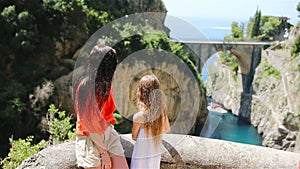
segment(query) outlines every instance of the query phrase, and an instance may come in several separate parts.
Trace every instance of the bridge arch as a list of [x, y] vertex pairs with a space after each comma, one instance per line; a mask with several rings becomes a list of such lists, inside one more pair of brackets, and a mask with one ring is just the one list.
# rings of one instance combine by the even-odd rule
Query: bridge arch
[[186, 41], [180, 40], [182, 41], [177, 41], [185, 44], [195, 52], [199, 58], [197, 58], [196, 66], [198, 67], [198, 71], [201, 72], [204, 66], [204, 65], [211, 56], [218, 52], [227, 50], [237, 57], [238, 65], [239, 63], [238, 77], [238, 81], [242, 87], [242, 92], [249, 93], [252, 86], [253, 77], [255, 73], [255, 69], [259, 63], [261, 59], [261, 52], [264, 45], [269, 45], [269, 42], [254, 42], [238, 41], [240, 42], [234, 41]]
[[[237, 81], [239, 88], [240, 91], [243, 92], [247, 92], [247, 88], [244, 84], [242, 79], [247, 78], [250, 71], [250, 65], [249, 61], [243, 52], [236, 49], [227, 49], [225, 48], [221, 49], [219, 48], [216, 52], [207, 56], [207, 60], [204, 62], [200, 64], [203, 66], [201, 66], [199, 71], [201, 71], [202, 76], [204, 75], [204, 78], [208, 78], [213, 72], [209, 71], [209, 69], [205, 70], [203, 69], [209, 68], [204, 66], [204, 65], [209, 64], [211, 64], [210, 59], [221, 52], [229, 51], [236, 59], [236, 61], [238, 64], [238, 69], [236, 73], [237, 77]], [[203, 71], [204, 72], [206, 73], [203, 74]], [[213, 59], [214, 61], [216, 60], [214, 59]]]
[[243, 74], [248, 74], [250, 71], [250, 64], [246, 57], [241, 51], [234, 49], [230, 50], [230, 52], [237, 57], [237, 60], [239, 64], [239, 72]]
[[[237, 59], [238, 65], [239, 63], [239, 68], [238, 73], [243, 74], [249, 74], [250, 70], [250, 65], [249, 61], [243, 52], [237, 49], [231, 48], [233, 49], [229, 49], [224, 48], [220, 49], [217, 49], [215, 53], [207, 57], [207, 60], [203, 60], [206, 61], [201, 64], [205, 65], [205, 64], [208, 60], [211, 57], [215, 54], [221, 52], [230, 51]], [[200, 71], [202, 71], [203, 67], [204, 66], [201, 66]]]

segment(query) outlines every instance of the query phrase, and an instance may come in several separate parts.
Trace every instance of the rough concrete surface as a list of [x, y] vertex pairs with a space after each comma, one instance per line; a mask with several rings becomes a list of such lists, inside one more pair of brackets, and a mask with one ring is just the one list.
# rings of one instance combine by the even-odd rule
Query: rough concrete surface
[[[247, 169], [251, 168], [256, 169], [264, 168], [289, 169], [295, 169], [299, 167], [298, 164], [300, 161], [300, 154], [263, 147], [220, 140], [185, 135], [171, 134], [165, 134], [163, 137], [163, 151], [161, 163], [161, 169], [175, 169], [180, 168], [195, 169], [202, 168], [206, 169], [225, 168], [236, 168]], [[17, 169], [51, 169], [55, 168], [64, 169], [76, 169], [75, 146], [74, 141], [69, 142], [49, 147], [43, 150], [37, 154], [25, 160]], [[124, 148], [126, 157], [129, 163], [134, 144], [130, 134], [125, 135], [121, 135], [121, 141]]]

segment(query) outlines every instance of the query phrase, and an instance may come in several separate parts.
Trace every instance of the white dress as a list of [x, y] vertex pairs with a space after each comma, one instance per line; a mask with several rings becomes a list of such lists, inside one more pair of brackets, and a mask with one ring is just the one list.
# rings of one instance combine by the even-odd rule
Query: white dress
[[134, 146], [131, 162], [131, 169], [159, 169], [160, 167], [161, 153], [161, 145], [155, 146], [153, 140], [152, 136], [151, 138], [151, 132], [147, 138], [145, 133], [144, 128], [140, 128], [140, 130], [138, 134], [137, 139]]

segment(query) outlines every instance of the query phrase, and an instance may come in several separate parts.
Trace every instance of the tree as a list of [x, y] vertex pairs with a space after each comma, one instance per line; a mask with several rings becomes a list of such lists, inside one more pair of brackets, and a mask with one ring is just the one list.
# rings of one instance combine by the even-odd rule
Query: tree
[[243, 26], [244, 24], [242, 23], [239, 27], [238, 22], [232, 22], [231, 27], [231, 35], [229, 36], [227, 36], [223, 39], [228, 40], [240, 40], [238, 41], [244, 40]]
[[[150, 0], [142, 0], [142, 2], [123, 0], [103, 0], [99, 1], [89, 0], [10, 0], [0, 0], [0, 86], [0, 127], [1, 131], [0, 144], [7, 142], [7, 138], [12, 134], [17, 138], [26, 136], [30, 133], [36, 133], [42, 138], [40, 131], [37, 127], [41, 120], [40, 118], [41, 114], [32, 110], [28, 95], [33, 92], [35, 86], [39, 85], [46, 80], [54, 80], [60, 76], [68, 73], [72, 70], [60, 64], [61, 59], [68, 58], [72, 58], [75, 53], [95, 31], [114, 19], [134, 13], [150, 11], [154, 8], [160, 12], [165, 11], [162, 1]], [[139, 8], [138, 4], [143, 4], [143, 8]]]
[[[81, 1], [77, 0], [64, 1], [62, 0], [44, 0], [38, 1], [34, 0], [20, 1], [11, 0], [13, 1], [0, 1], [0, 25], [1, 29], [0, 34], [0, 97], [0, 127], [3, 132], [0, 142], [3, 143], [2, 137], [5, 141], [7, 136], [13, 133], [16, 138], [21, 137], [33, 132], [36, 128], [40, 120], [32, 111], [28, 95], [33, 92], [33, 87], [39, 85], [45, 79], [57, 78], [50, 75], [55, 68], [58, 64], [59, 57], [55, 56], [57, 49], [57, 43], [64, 47], [65, 41], [71, 41], [78, 40], [77, 32], [86, 32], [82, 23], [86, 19]], [[76, 51], [71, 51], [72, 55]]]
[[262, 16], [261, 22], [261, 26], [262, 25], [260, 29], [264, 36], [265, 37], [273, 37], [278, 34], [280, 33], [280, 29], [281, 25], [280, 20], [279, 22], [278, 18], [273, 17], [269, 16]]
[[298, 35], [292, 45], [291, 52], [292, 57], [297, 57], [299, 55], [300, 51], [300, 35]]
[[251, 36], [249, 37], [253, 38], [258, 36], [259, 34], [260, 36], [260, 28], [261, 16], [261, 12], [260, 10], [256, 10], [255, 17], [254, 15], [253, 25], [251, 33]]
[[254, 19], [251, 17], [249, 20], [246, 30], [246, 37], [249, 39], [251, 39], [251, 35], [254, 23]]
[[61, 43], [64, 49], [65, 41], [70, 41], [74, 39], [78, 39], [77, 32], [85, 32], [83, 23], [85, 22], [86, 15], [83, 9], [84, 7], [80, 0], [65, 1], [61, 0], [45, 0], [41, 1], [31, 0], [27, 1], [18, 1], [7, 3], [4, 1], [0, 2], [1, 9], [0, 24], [1, 22], [0, 43], [1, 71], [5, 76], [5, 80], [14, 79], [23, 83], [31, 85], [38, 77], [48, 75], [44, 73], [46, 67], [38, 64], [33, 64], [43, 56], [45, 62], [47, 57], [51, 57], [51, 61], [45, 65], [50, 66], [54, 64], [56, 59], [54, 56], [57, 49], [57, 43]]

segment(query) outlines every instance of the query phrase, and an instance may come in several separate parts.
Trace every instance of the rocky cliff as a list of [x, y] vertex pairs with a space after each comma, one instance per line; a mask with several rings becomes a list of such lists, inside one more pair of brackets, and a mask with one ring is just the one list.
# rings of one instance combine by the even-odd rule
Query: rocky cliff
[[209, 77], [207, 84], [208, 95], [211, 95], [213, 99], [223, 104], [225, 108], [232, 110], [232, 113], [238, 116], [242, 112], [249, 115], [251, 124], [256, 127], [259, 133], [262, 134], [262, 145], [268, 147], [290, 151], [298, 151], [300, 145], [298, 140], [299, 140], [300, 108], [300, 82], [300, 69], [299, 71], [300, 58], [293, 59], [288, 53], [266, 50], [262, 52], [262, 58], [260, 64], [256, 69], [253, 82], [252, 83], [252, 90], [250, 94], [242, 93], [238, 84], [233, 78], [232, 73], [228, 67], [218, 62], [213, 63], [216, 73]]

